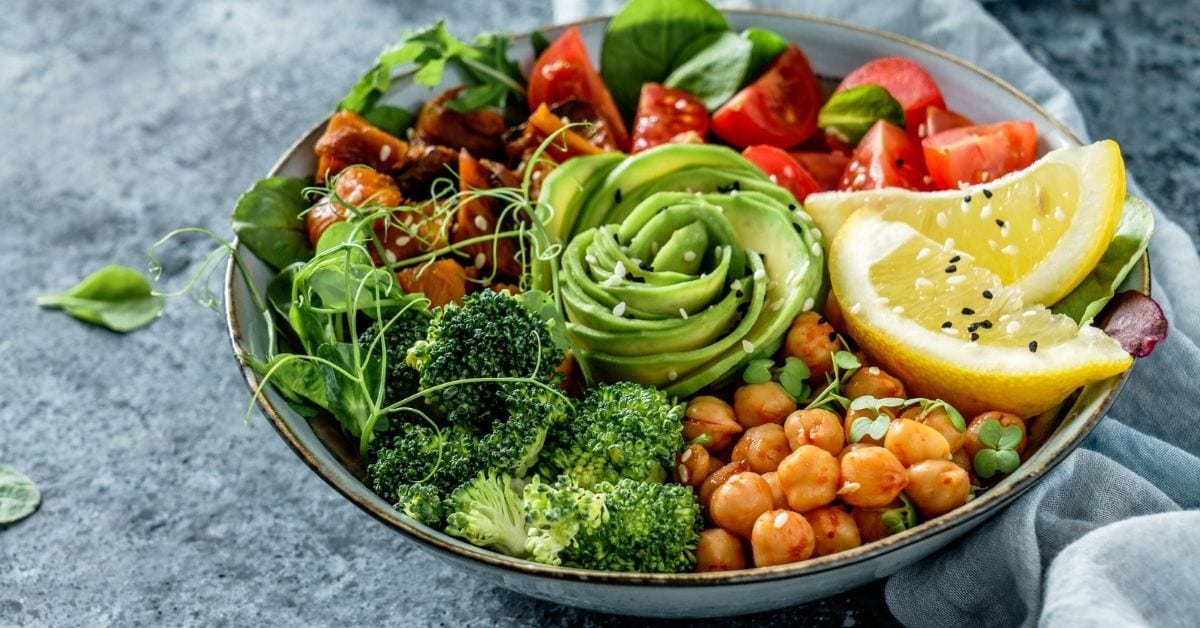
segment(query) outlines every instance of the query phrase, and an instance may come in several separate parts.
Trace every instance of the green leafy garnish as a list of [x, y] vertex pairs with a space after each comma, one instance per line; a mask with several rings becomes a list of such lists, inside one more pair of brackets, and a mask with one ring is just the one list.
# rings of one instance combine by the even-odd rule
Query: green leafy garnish
[[905, 495], [901, 494], [900, 499], [902, 502], [902, 506], [884, 511], [880, 519], [890, 534], [896, 534], [916, 526], [919, 522], [918, 512], [910, 500]]
[[879, 441], [883, 440], [886, 435], [891, 422], [891, 417], [885, 414], [879, 414], [873, 418], [867, 417], [860, 417], [853, 422], [850, 429], [849, 439], [853, 444], [861, 441], [864, 437], [869, 435], [874, 440]]
[[758, 27], [751, 27], [742, 32], [742, 36], [751, 42], [752, 46], [750, 63], [746, 75], [747, 80], [751, 80], [758, 76], [774, 59], [787, 49], [789, 42], [777, 33]]
[[530, 33], [530, 41], [533, 52], [533, 56], [535, 60], [540, 57], [551, 44], [550, 40], [540, 31], [534, 31]]
[[784, 390], [795, 399], [803, 399], [808, 396], [809, 388], [807, 381], [811, 374], [807, 364], [798, 358], [788, 357], [785, 361], [785, 365], [778, 371], [779, 383]]
[[1143, 256], [1154, 230], [1154, 218], [1149, 206], [1141, 200], [1128, 195], [1125, 200], [1120, 220], [1112, 240], [1096, 266], [1074, 290], [1052, 307], [1054, 313], [1067, 315], [1082, 324], [1094, 318], [1114, 296], [1117, 289], [1139, 259]]
[[295, 262], [309, 260], [313, 255], [313, 249], [310, 243], [302, 213], [309, 207], [304, 191], [308, 184], [302, 178], [270, 177], [257, 182], [238, 199], [233, 214], [233, 229], [239, 240], [258, 257], [275, 268], [283, 268]]
[[759, 384], [769, 382], [772, 378], [772, 374], [771, 370], [774, 364], [772, 360], [768, 359], [755, 359], [748, 362], [743, 374], [743, 381], [747, 384]]
[[1014, 450], [1023, 437], [1021, 428], [1015, 425], [1003, 427], [997, 419], [989, 419], [981, 424], [977, 433], [978, 439], [985, 448], [979, 450], [974, 457], [973, 464], [975, 471], [981, 478], [988, 479], [998, 473], [1011, 474], [1020, 464], [1019, 454]]
[[841, 395], [841, 389], [857, 369], [861, 367], [861, 363], [853, 353], [845, 350], [841, 350], [833, 353], [832, 360], [834, 372], [829, 376], [827, 385], [808, 402], [805, 409], [811, 409], [828, 406], [834, 402], [836, 402], [845, 408], [849, 406], [850, 400]]
[[415, 119], [414, 114], [403, 108], [387, 105], [376, 105], [364, 114], [364, 118], [373, 125], [397, 137], [403, 137], [405, 133], [412, 125]]
[[128, 332], [152, 323], [163, 311], [163, 298], [152, 290], [150, 283], [142, 273], [129, 267], [112, 265], [101, 268], [64, 293], [38, 296], [36, 303], [42, 307], [60, 308], [73, 317], [118, 332]]
[[32, 480], [18, 471], [6, 465], [0, 465], [0, 526], [6, 526], [21, 520], [35, 512], [39, 505], [41, 500], [40, 492]]
[[663, 82], [665, 86], [684, 90], [700, 99], [709, 110], [715, 110], [731, 98], [745, 80], [752, 60], [753, 50], [752, 42], [731, 32], [709, 34], [683, 52], [681, 56], [686, 60], [678, 65]]
[[957, 431], [962, 432], [966, 430], [966, 421], [960, 412], [954, 407], [942, 400], [922, 398], [913, 398], [908, 400], [908, 404], [919, 403], [922, 417], [938, 409], [944, 410], [948, 416], [953, 426]]
[[841, 141], [854, 146], [878, 120], [884, 120], [902, 128], [904, 127], [904, 110], [897, 100], [881, 86], [870, 84], [852, 88], [834, 94], [818, 112], [818, 126]]
[[861, 367], [861, 363], [857, 357], [853, 353], [843, 350], [835, 353], [833, 357], [833, 364], [843, 370], [849, 370], [856, 369]]
[[729, 27], [724, 15], [705, 0], [631, 0], [610, 20], [605, 33], [601, 57], [601, 74], [619, 108], [629, 114], [635, 109], [643, 83], [662, 82], [679, 63], [681, 52], [708, 34], [727, 32]]

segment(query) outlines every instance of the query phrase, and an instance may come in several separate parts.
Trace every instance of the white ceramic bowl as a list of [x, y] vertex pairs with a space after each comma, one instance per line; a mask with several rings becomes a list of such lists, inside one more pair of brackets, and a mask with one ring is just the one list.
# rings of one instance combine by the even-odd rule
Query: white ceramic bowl
[[[1033, 421], [1031, 432], [1043, 443], [1015, 473], [960, 509], [894, 536], [844, 552], [795, 564], [724, 573], [686, 574], [625, 574], [547, 566], [504, 556], [469, 544], [406, 518], [368, 488], [361, 468], [332, 418], [308, 420], [293, 412], [270, 386], [260, 407], [283, 438], [310, 467], [350, 501], [395, 530], [452, 564], [504, 587], [547, 600], [585, 608], [630, 615], [666, 617], [725, 616], [784, 607], [825, 597], [889, 575], [931, 554], [974, 529], [1040, 479], [1078, 445], [1101, 418], [1128, 374], [1085, 387], [1062, 411]], [[850, 24], [799, 15], [751, 11], [727, 11], [732, 28], [765, 26], [800, 44], [819, 75], [839, 78], [870, 59], [897, 54], [917, 60], [932, 73], [950, 106], [981, 122], [1029, 118], [1039, 127], [1039, 152], [1080, 143], [1068, 130], [1015, 88], [974, 66], [916, 41]], [[262, 355], [267, 340], [264, 318], [256, 312], [246, 284], [230, 265], [226, 283], [226, 307], [233, 350], [240, 360], [246, 352]], [[313, 147], [324, 128], [324, 120], [301, 137], [268, 174], [299, 177], [309, 177], [314, 169]], [[436, 92], [414, 84], [405, 77], [396, 81], [384, 101], [414, 109]], [[594, 59], [599, 51], [607, 17], [577, 23]], [[243, 247], [238, 247], [260, 292], [264, 289], [272, 271]], [[1149, 268], [1144, 262], [1130, 276], [1126, 288], [1149, 289]], [[526, 37], [518, 35], [514, 54], [530, 54]], [[242, 363], [242, 370], [252, 390], [257, 386], [259, 377]], [[462, 78], [448, 74], [444, 88], [460, 83]], [[551, 38], [565, 27], [561, 26], [544, 30]]]

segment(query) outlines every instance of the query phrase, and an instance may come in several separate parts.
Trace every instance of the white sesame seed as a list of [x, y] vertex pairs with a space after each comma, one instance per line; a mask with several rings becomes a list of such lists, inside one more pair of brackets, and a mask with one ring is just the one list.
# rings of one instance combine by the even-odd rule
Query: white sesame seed
[[379, 155], [379, 160], [382, 162], [386, 161], [391, 154], [392, 150], [389, 145], [384, 145], [380, 148]]
[[932, 252], [929, 247], [924, 247], [916, 254], [916, 260], [919, 261], [923, 260], [929, 256]]
[[936, 221], [937, 225], [941, 228], [945, 228], [948, 223], [948, 218], [944, 212], [938, 212], [936, 215]]
[[874, 376], [878, 376], [881, 374], [881, 370], [875, 366], [870, 366], [867, 370], [870, 375]]
[[595, 264], [599, 261], [597, 259], [594, 255], [590, 254], [586, 254], [588, 255], [585, 255], [585, 261], [590, 264]]
[[1001, 251], [1003, 254], [1013, 256], [1011, 255], [1016, 255], [1018, 251], [1018, 247], [1010, 244], [1002, 248]]
[[892, 308], [892, 312], [896, 314], [903, 314], [905, 310], [906, 309], [902, 306], [896, 306]]
[[1033, 218], [1031, 225], [1031, 229], [1034, 234], [1040, 231], [1040, 222], [1037, 218]]
[[679, 311], [680, 316], [683, 320], [687, 320], [689, 316], [687, 312], [684, 308], [680, 308]]
[[810, 311], [814, 307], [815, 303], [814, 299], [812, 297], [808, 297], [802, 304], [802, 311]]
[[976, 350], [979, 346], [976, 341], [969, 341], [962, 345], [963, 349], [968, 350]]
[[861, 483], [857, 482], [845, 482], [839, 489], [836, 494], [843, 495], [853, 493], [857, 491], [861, 488]]
[[668, 371], [668, 378], [670, 381], [674, 381], [678, 378], [678, 374], [676, 370], [673, 369]]
[[1036, 315], [1036, 310], [1029, 310], [1024, 312], [1023, 311], [1023, 316], [1026, 317], [1032, 317]]
[[849, 310], [851, 314], [857, 314], [861, 311], [862, 307], [861, 303], [854, 303]]
[[882, 296], [875, 299], [875, 303], [879, 305], [886, 305], [890, 303], [890, 299]]
[[358, 204], [362, 200], [363, 192], [363, 188], [360, 186], [356, 186], [347, 196], [345, 200], [351, 204]]
[[785, 278], [784, 283], [789, 285], [793, 281], [796, 276], [795, 269], [789, 271], [789, 272]]
[[695, 260], [697, 256], [695, 252], [689, 250], [684, 253], [683, 258], [685, 262], [691, 262]]
[[1011, 229], [1010, 224], [1006, 222], [1001, 228], [1001, 238], [1007, 238]]
[[742, 343], [742, 348], [744, 352], [749, 353], [753, 353], [755, 348], [753, 343], [749, 340], [743, 339], [741, 345]]
[[954, 249], [955, 245], [955, 239], [951, 237], [946, 239], [943, 245], [943, 251], [948, 252]]
[[785, 301], [781, 298], [772, 303], [770, 307], [771, 311], [779, 311], [782, 307]]
[[488, 231], [488, 223], [486, 219], [481, 215], [477, 215], [474, 219], [474, 224], [479, 230], [484, 231]]
[[755, 280], [761, 281], [766, 277], [766, 273], [763, 269], [759, 269], [755, 271], [753, 276]]
[[1061, 206], [1057, 206], [1054, 213], [1054, 218], [1058, 221], [1065, 221], [1066, 217], [1065, 213]]
[[396, 254], [390, 250], [385, 250], [385, 257], [389, 264], [394, 264], [398, 259]]
[[781, 529], [787, 524], [789, 520], [789, 516], [786, 511], [778, 513], [774, 519], [773, 524], [776, 529]]
[[966, 275], [954, 275], [954, 276], [947, 278], [946, 282], [951, 285], [956, 285], [962, 283], [966, 280]]
[[813, 227], [811, 231], [813, 237], [818, 240], [822, 238], [823, 232], [819, 228]]
[[623, 316], [626, 310], [627, 304], [623, 301], [613, 307], [612, 311], [613, 315], [619, 317]]
[[993, 250], [998, 250], [999, 246], [997, 242], [994, 240], [989, 239], [988, 242], [989, 247]]
[[[686, 466], [682, 464], [677, 465], [677, 470], [680, 480], [683, 484], [687, 484], [690, 478], [688, 470]], [[684, 454], [690, 453], [690, 449]]]
[[990, 203], [983, 205], [980, 214], [980, 218], [985, 219], [991, 217], [993, 211], [992, 207]]
[[398, 237], [394, 241], [395, 245], [399, 247], [403, 247], [408, 245], [412, 240], [412, 236], [403, 235]]
[[474, 261], [475, 268], [482, 268], [486, 261], [486, 257], [484, 253], [481, 252], [476, 254]]
[[934, 285], [932, 281], [924, 277], [918, 277], [914, 283], [916, 288], [919, 289], [932, 287]]
[[952, 328], [942, 328], [941, 331], [949, 335], [957, 335], [958, 331], [955, 329], [951, 327]]
[[805, 211], [801, 209], [797, 209], [794, 213], [798, 217], [807, 222], [813, 222], [812, 216]]
[[686, 462], [693, 456], [693, 452], [690, 447], [684, 451], [684, 453], [680, 457], [680, 462]]
[[732, 290], [737, 291], [742, 290], [742, 284], [739, 280], [735, 280], [731, 283], [730, 287]]
[[1008, 335], [1013, 335], [1017, 333], [1020, 329], [1021, 325], [1019, 321], [1012, 321], [1007, 324], [1005, 330]]
[[814, 256], [822, 256], [822, 248], [819, 242], [814, 241], [811, 246], [811, 250]]

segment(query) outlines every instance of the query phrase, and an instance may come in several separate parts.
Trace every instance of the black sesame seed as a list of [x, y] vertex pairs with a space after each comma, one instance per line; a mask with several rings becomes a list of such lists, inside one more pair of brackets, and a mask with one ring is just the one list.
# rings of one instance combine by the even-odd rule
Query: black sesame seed
[[832, 342], [836, 342], [837, 340], [837, 333], [835, 332], [830, 332], [828, 335], [828, 339]]
[[897, 159], [895, 163], [896, 167], [898, 168], [903, 167], [904, 164], [903, 159]]
[[949, 262], [953, 264], [958, 262], [962, 259], [960, 255], [955, 255], [949, 259]]
[[1038, 346], [1038, 342], [1035, 340], [1029, 342], [1028, 349], [1029, 347], [1030, 352], [1036, 353]]
[[985, 290], [982, 292], [982, 296], [986, 299], [992, 299], [994, 295], [993, 294], [990, 290]]
[[741, 290], [737, 290], [735, 293], [736, 298], [740, 299], [744, 297], [745, 292]]
[[957, 269], [955, 265], [951, 264], [945, 268], [945, 273], [952, 273], [956, 272]]
[[622, 194], [620, 189], [616, 189], [614, 196], [616, 204], [617, 203], [621, 203], [622, 201]]
[[986, 198], [990, 199], [993, 195], [991, 191], [987, 189], [982, 189], [982, 193], [985, 197]]
[[976, 322], [972, 322], [974, 323], [970, 323], [967, 327], [968, 332], [975, 332], [980, 326], [980, 324]]
[[1006, 221], [1005, 221], [1001, 219], [995, 219], [995, 222], [998, 227], [1004, 228], [1006, 225]]
[[818, 323], [818, 325], [823, 325], [827, 323], [827, 319], [823, 316], [819, 316]]
[[639, 269], [643, 271], [652, 271], [652, 265], [645, 261], [641, 261], [638, 265]]
[[794, 211], [797, 208], [795, 204], [789, 204], [788, 207], [789, 209]]
[[963, 307], [961, 311], [962, 315], [972, 315], [976, 312], [974, 310], [968, 307]]
[[732, 182], [732, 189], [740, 191], [740, 181], [736, 180]]
[[993, 325], [991, 321], [989, 320], [984, 320], [979, 322], [980, 327], [984, 328], [985, 329], [991, 329]]
[[740, 314], [745, 314], [748, 310], [751, 304], [747, 301], [743, 301], [737, 306], [736, 311]]
[[969, 204], [971, 201], [971, 197], [970, 195], [966, 195], [963, 199], [963, 202]]
[[970, 341], [974, 342], [978, 340], [979, 338], [979, 334], [977, 333], [971, 333], [970, 337]]
[[941, 326], [942, 329], [949, 329], [953, 327], [953, 324], [949, 321], [945, 321]]

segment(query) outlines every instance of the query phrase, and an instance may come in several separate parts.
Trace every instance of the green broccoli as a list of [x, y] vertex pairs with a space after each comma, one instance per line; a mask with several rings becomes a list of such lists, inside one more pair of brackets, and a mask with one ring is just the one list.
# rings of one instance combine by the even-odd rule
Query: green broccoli
[[666, 394], [654, 388], [633, 383], [624, 382], [594, 387], [577, 405], [576, 412], [558, 427], [551, 431], [542, 455], [542, 473], [549, 478], [566, 473], [587, 489], [601, 482], [615, 483], [623, 477], [646, 482], [663, 482], [676, 454], [684, 447], [682, 432], [683, 405], [672, 405]]
[[359, 347], [373, 351], [374, 355], [386, 355], [384, 403], [389, 406], [419, 391], [419, 373], [408, 364], [406, 358], [408, 350], [415, 344], [424, 339], [429, 325], [430, 317], [425, 310], [411, 307], [398, 315], [387, 327], [382, 339], [372, 349], [371, 346], [379, 336], [380, 330], [384, 328], [383, 323], [377, 321], [358, 335]]
[[[564, 357], [563, 351], [551, 340], [547, 321], [531, 311], [520, 300], [501, 292], [483, 291], [466, 296], [462, 306], [447, 305], [437, 311], [430, 325], [426, 339], [416, 343], [408, 353], [406, 361], [420, 373], [420, 385], [424, 390], [468, 378], [529, 377], [547, 383], [557, 382], [559, 375], [557, 370]], [[485, 433], [494, 422], [505, 418], [503, 385], [491, 382], [476, 382], [448, 386], [428, 394], [429, 400], [445, 412], [450, 423]]]
[[510, 476], [489, 471], [478, 476], [453, 492], [447, 501], [446, 533], [462, 538], [477, 546], [491, 548], [511, 556], [522, 557], [526, 555], [526, 537], [525, 520], [521, 496], [511, 486], [512, 480]]
[[401, 486], [396, 492], [395, 508], [408, 516], [426, 525], [433, 527], [441, 527], [445, 517], [445, 507], [441, 494], [435, 486], [424, 483], [419, 483]]
[[480, 447], [485, 467], [521, 478], [535, 465], [542, 450], [549, 430], [567, 420], [571, 410], [571, 403], [562, 393], [529, 383], [519, 382], [507, 384], [501, 389], [508, 417], [494, 423], [492, 432], [484, 438]]
[[481, 467], [478, 452], [478, 437], [461, 430], [449, 428], [438, 431], [427, 425], [399, 422], [394, 429], [385, 434], [377, 436], [371, 443], [367, 470], [375, 492], [392, 503], [398, 503], [400, 493], [405, 487], [415, 484], [428, 484], [441, 495], [447, 494], [476, 475]]
[[553, 484], [547, 484], [535, 478], [524, 487], [523, 500], [528, 537], [525, 544], [526, 551], [533, 560], [552, 565], [561, 565], [561, 554], [574, 540], [581, 528], [599, 526], [605, 516], [604, 495], [581, 488], [567, 476], [562, 476]]

